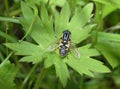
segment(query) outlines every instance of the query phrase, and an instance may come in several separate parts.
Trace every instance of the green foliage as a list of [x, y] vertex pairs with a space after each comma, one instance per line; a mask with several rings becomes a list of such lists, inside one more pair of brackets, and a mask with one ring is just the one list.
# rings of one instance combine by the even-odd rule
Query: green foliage
[[[66, 4], [64, 5], [60, 13], [61, 14], [57, 14], [55, 20], [55, 26], [56, 32], [56, 36], [60, 37], [63, 30], [68, 29], [71, 31], [72, 35], [72, 39], [73, 39], [75, 43], [77, 43], [83, 40], [84, 38], [82, 37], [87, 37], [89, 32], [90, 32], [92, 28], [94, 25], [88, 25], [88, 28], [87, 26], [83, 27], [85, 25], [86, 25], [91, 16], [91, 13], [93, 8], [93, 4], [91, 3], [90, 3], [81, 10], [81, 8], [78, 8], [73, 16], [70, 21], [69, 23], [70, 15], [70, 10], [68, 5]], [[80, 18], [81, 17], [82, 17], [84, 18]], [[84, 13], [84, 17], [83, 16]]]
[[79, 50], [81, 54], [81, 56], [80, 60], [74, 60], [76, 59], [72, 56], [71, 55], [69, 60], [66, 60], [68, 65], [70, 66], [79, 73], [82, 74], [86, 74], [93, 77], [93, 75], [94, 77], [93, 72], [97, 72], [104, 73], [110, 72], [110, 71], [107, 67], [103, 65], [103, 63], [92, 58], [89, 57], [94, 56], [96, 56], [100, 54], [96, 51], [98, 50], [88, 48], [91, 46], [89, 45], [85, 45], [87, 46], [80, 47]]
[[[115, 33], [120, 33], [119, 28], [120, 30], [119, 19], [119, 14], [120, 4], [120, 0], [91, 0], [94, 2], [90, 2], [90, 0], [24, 0], [24, 2], [19, 0], [11, 0], [15, 3], [11, 7], [11, 3], [7, 0], [4, 1], [5, 5], [5, 10], [2, 9], [4, 6], [0, 5], [0, 15], [1, 13], [0, 20], [5, 22], [0, 25], [0, 38], [1, 36], [0, 42], [3, 44], [0, 44], [0, 87], [3, 89], [40, 89], [68, 89], [72, 88], [79, 89], [97, 89], [101, 88], [105, 89], [109, 89], [110, 85], [114, 85], [115, 89], [119, 89], [120, 85], [119, 81], [120, 79], [119, 75], [120, 73], [119, 71], [115, 71], [109, 69], [109, 67], [116, 68], [116, 70], [119, 70], [120, 58], [120, 34], [112, 34]], [[80, 54], [80, 58], [75, 58], [72, 52], [68, 52], [67, 56], [63, 57], [60, 56], [58, 47], [55, 51], [48, 52], [47, 49], [49, 46], [59, 40], [63, 33], [62, 32], [67, 29], [71, 32], [71, 43], [76, 46]], [[22, 37], [19, 41], [17, 41], [16, 32], [19, 37], [17, 30], [22, 31], [23, 29]], [[109, 77], [115, 83], [113, 84], [109, 81]], [[14, 56], [13, 54], [8, 55], [10, 51], [14, 52]], [[1, 11], [5, 11], [4, 14]], [[110, 31], [112, 33], [106, 33]], [[7, 56], [7, 59], [3, 58]], [[17, 71], [19, 73], [16, 75]], [[111, 74], [110, 71], [113, 71]], [[18, 67], [20, 70], [18, 71]], [[110, 15], [113, 14], [114, 16]]]
[[103, 10], [102, 8], [103, 13], [102, 14], [102, 18], [104, 18], [112, 12], [116, 10], [116, 9], [120, 9], [120, 0], [92, 0], [98, 3], [104, 4], [103, 5]]
[[14, 64], [11, 64], [9, 60], [8, 60], [11, 55], [11, 53], [0, 65], [0, 85], [1, 89], [14, 89], [15, 86], [14, 79], [16, 75], [16, 71], [17, 72]]
[[54, 62], [55, 67], [57, 76], [59, 77], [61, 82], [62, 82], [63, 86], [65, 86], [67, 82], [67, 78], [71, 77], [69, 75], [69, 73], [66, 65], [62, 60], [58, 59], [57, 61], [57, 58]]
[[[29, 33], [32, 38], [38, 43], [38, 45], [30, 44], [32, 43], [21, 41], [23, 42], [15, 43], [7, 43], [6, 46], [15, 51], [15, 54], [20, 55], [27, 55], [20, 60], [23, 61], [36, 63], [41, 62], [42, 58], [43, 57], [46, 57], [45, 62], [45, 67], [47, 68], [54, 64], [56, 71], [57, 76], [59, 77], [61, 82], [62, 82], [63, 86], [65, 86], [68, 78], [69, 78], [69, 74], [68, 69], [66, 64], [67, 64], [79, 73], [82, 74], [86, 74], [90, 76], [95, 76], [91, 73], [94, 71], [95, 72], [99, 72], [103, 73], [110, 72], [108, 68], [106, 67], [100, 62], [94, 59], [90, 58], [92, 56], [97, 56], [99, 53], [94, 49], [89, 49], [90, 46], [88, 45], [84, 47], [80, 47], [79, 49], [81, 57], [78, 59], [74, 58], [71, 54], [68, 55], [68, 59], [60, 59], [62, 58], [58, 56], [60, 55], [55, 53], [49, 53], [45, 52], [45, 50], [49, 44], [50, 44], [55, 41], [55, 40], [54, 36], [60, 37], [62, 35], [62, 31], [66, 29], [68, 29], [70, 30], [72, 34], [72, 38], [71, 38], [73, 42], [78, 43], [86, 39], [89, 35], [89, 33], [92, 29], [94, 25], [86, 25], [91, 16], [91, 13], [93, 8], [93, 4], [91, 3], [85, 6], [83, 9], [79, 8], [76, 11], [69, 23], [70, 15], [70, 9], [68, 4], [66, 2], [62, 9], [60, 13], [55, 15], [55, 33], [54, 35], [53, 29], [53, 20], [49, 17], [46, 9], [44, 5], [41, 5], [41, 18], [37, 15], [37, 11], [38, 12], [36, 8], [33, 8], [33, 12], [32, 9], [28, 5], [23, 2], [21, 3], [23, 14], [23, 18], [20, 19], [26, 33]], [[82, 18], [80, 19], [79, 17], [84, 17]], [[44, 55], [42, 54], [46, 54], [47, 55], [42, 56]], [[26, 34], [27, 37], [28, 34]], [[23, 51], [24, 49], [24, 53]]]
[[6, 38], [7, 37], [10, 42], [17, 42], [16, 38], [12, 37], [13, 36], [8, 35], [2, 31], [0, 31], [0, 36], [4, 38]]
[[20, 19], [21, 23], [23, 26], [25, 31], [30, 34], [33, 39], [40, 45], [41, 49], [46, 47], [47, 45], [48, 47], [49, 42], [53, 42], [54, 38], [53, 27], [52, 28], [53, 23], [52, 21], [48, 16], [48, 14], [44, 6], [43, 6], [41, 10], [43, 11], [40, 11], [44, 13], [41, 13], [41, 20], [37, 13], [37, 9], [36, 8], [32, 9], [35, 11], [33, 12], [32, 10], [29, 6], [22, 2], [21, 4], [23, 13], [23, 18]]
[[[25, 41], [18, 43], [9, 43], [5, 44], [5, 45], [13, 50], [14, 50], [16, 55], [27, 55], [20, 60], [21, 61], [23, 61], [24, 63], [24, 61], [36, 63], [41, 61], [42, 59], [42, 55], [43, 55], [42, 51], [39, 46], [32, 44], [28, 42], [23, 42]], [[24, 53], [23, 51], [24, 48]]]
[[119, 52], [120, 54], [120, 35], [107, 33], [101, 32], [99, 32], [98, 35], [98, 41], [96, 45], [96, 48], [105, 56], [107, 60], [113, 68], [114, 68], [119, 65], [120, 61], [119, 59], [120, 57]]

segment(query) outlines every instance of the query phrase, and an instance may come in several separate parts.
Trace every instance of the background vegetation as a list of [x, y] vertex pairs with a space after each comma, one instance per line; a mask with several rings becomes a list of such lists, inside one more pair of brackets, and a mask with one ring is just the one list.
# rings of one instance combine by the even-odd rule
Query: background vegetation
[[[120, 89], [120, 38], [120, 0], [1, 0], [0, 3], [0, 64], [0, 89]], [[80, 53], [80, 59], [76, 58], [69, 52], [66, 58], [61, 58], [58, 53], [54, 51], [50, 52], [46, 51], [47, 47], [61, 37], [62, 33], [65, 29], [69, 29], [71, 33], [71, 39], [73, 43], [75, 43], [77, 48]]]

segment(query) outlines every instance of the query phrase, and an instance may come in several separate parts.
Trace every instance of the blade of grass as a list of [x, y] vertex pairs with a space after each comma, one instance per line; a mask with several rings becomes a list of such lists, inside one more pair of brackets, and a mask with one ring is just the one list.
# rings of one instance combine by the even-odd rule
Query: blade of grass
[[[6, 23], [6, 27], [5, 34], [7, 35], [8, 34], [8, 30], [9, 28], [8, 23]], [[8, 55], [8, 48], [6, 46], [6, 55]], [[5, 38], [6, 44], [8, 41], [8, 36], [6, 36], [6, 40]]]
[[[5, 7], [6, 16], [9, 16], [9, 11], [8, 0], [6, 0], [4, 1]], [[7, 21], [5, 24], [6, 26], [6, 30], [5, 28], [6, 35], [7, 35], [8, 34], [9, 24]], [[6, 55], [8, 55], [8, 48], [6, 46]], [[8, 42], [8, 37], [6, 36], [6, 40], [5, 38], [6, 42]]]
[[7, 16], [9, 16], [9, 11], [8, 0], [5, 0], [4, 3], [5, 3], [6, 15]]
[[36, 8], [34, 8], [34, 15], [32, 19], [32, 21], [28, 29], [28, 30], [24, 36], [20, 41], [20, 42], [24, 40], [26, 36], [29, 36], [27, 35], [31, 32], [33, 25], [35, 22], [38, 12]]
[[28, 74], [24, 80], [20, 89], [24, 89], [24, 87], [26, 83], [31, 76], [38, 64], [35, 64], [31, 69], [31, 70]]
[[17, 42], [17, 39], [13, 37], [12, 36], [5, 33], [0, 30], [0, 35], [1, 37], [6, 38], [7, 36], [8, 40], [8, 41], [15, 42]]
[[19, 15], [21, 13], [21, 9], [16, 9], [18, 10], [15, 10], [9, 13], [11, 14], [8, 14], [12, 17], [13, 16]]
[[19, 20], [14, 18], [4, 17], [0, 17], [0, 21], [10, 22], [20, 24]]
[[6, 58], [0, 65], [0, 67], [4, 66], [4, 65], [6, 62], [6, 60], [7, 62], [13, 53], [12, 51]]
[[0, 52], [0, 61], [3, 61], [4, 59], [3, 54], [2, 56], [2, 52]]
[[43, 78], [46, 72], [47, 71], [43, 68], [39, 74], [37, 80], [36, 81], [33, 89], [39, 89], [39, 87], [41, 84]]

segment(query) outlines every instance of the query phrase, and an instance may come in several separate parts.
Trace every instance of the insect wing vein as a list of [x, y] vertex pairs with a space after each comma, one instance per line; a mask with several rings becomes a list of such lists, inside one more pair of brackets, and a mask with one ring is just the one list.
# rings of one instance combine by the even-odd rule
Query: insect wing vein
[[52, 51], [56, 50], [59, 46], [59, 41], [58, 40], [50, 44], [46, 50], [47, 51]]
[[78, 50], [74, 44], [71, 44], [70, 47], [70, 51], [75, 57], [80, 58], [80, 54]]

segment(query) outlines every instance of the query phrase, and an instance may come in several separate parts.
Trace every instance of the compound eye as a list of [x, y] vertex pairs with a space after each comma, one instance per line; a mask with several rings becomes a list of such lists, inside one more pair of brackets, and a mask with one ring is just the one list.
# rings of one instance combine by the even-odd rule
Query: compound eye
[[69, 34], [65, 33], [63, 36], [63, 40], [68, 40], [69, 38]]

